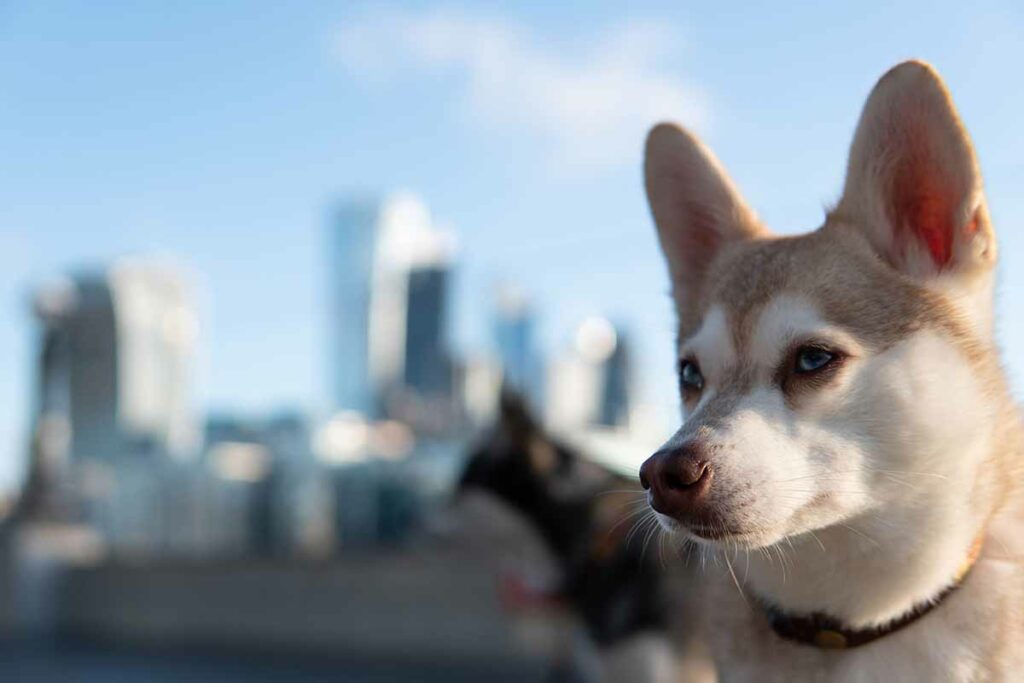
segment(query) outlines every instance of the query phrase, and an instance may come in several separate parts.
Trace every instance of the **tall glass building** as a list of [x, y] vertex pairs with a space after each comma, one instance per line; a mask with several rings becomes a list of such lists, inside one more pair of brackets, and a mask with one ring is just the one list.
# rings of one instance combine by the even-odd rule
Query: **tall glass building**
[[384, 199], [347, 202], [336, 211], [331, 228], [332, 318], [331, 364], [333, 371], [335, 409], [356, 411], [373, 418], [387, 417], [396, 400], [408, 394], [429, 395], [448, 390], [451, 369], [446, 347], [448, 265], [451, 247], [450, 236], [434, 227], [427, 207], [413, 195], [399, 194]]
[[615, 327], [609, 320], [595, 315], [583, 321], [576, 331], [574, 348], [571, 353], [551, 365], [546, 408], [549, 423], [560, 429], [584, 429], [596, 426], [617, 428], [629, 426], [631, 403], [631, 369], [629, 344], [622, 329]]
[[446, 345], [447, 317], [447, 287], [449, 270], [444, 263], [413, 268], [409, 273], [405, 355], [405, 387], [423, 396], [432, 397], [447, 397], [451, 390], [451, 362]]
[[539, 360], [535, 352], [533, 339], [535, 319], [533, 312], [524, 296], [518, 289], [507, 286], [498, 291], [494, 323], [494, 335], [502, 370], [502, 379], [503, 389], [513, 391], [530, 400], [535, 408], [540, 408], [541, 370]]
[[339, 207], [333, 215], [330, 233], [331, 319], [331, 358], [333, 398], [335, 409], [357, 411], [370, 416], [377, 411], [377, 398], [371, 381], [370, 358], [370, 330], [372, 295], [375, 262], [380, 229], [380, 203], [374, 200], [349, 201]]
[[131, 453], [155, 453], [176, 456], [189, 455], [195, 447], [198, 435], [191, 392], [197, 324], [186, 285], [178, 273], [164, 266], [125, 260], [102, 272], [82, 275], [43, 286], [35, 294], [35, 314], [42, 326], [37, 419], [51, 418], [67, 422], [70, 459], [108, 459]]
[[614, 427], [626, 427], [629, 423], [631, 405], [630, 396], [631, 367], [628, 341], [622, 329], [617, 329], [617, 344], [604, 363], [604, 374], [600, 402], [598, 423]]

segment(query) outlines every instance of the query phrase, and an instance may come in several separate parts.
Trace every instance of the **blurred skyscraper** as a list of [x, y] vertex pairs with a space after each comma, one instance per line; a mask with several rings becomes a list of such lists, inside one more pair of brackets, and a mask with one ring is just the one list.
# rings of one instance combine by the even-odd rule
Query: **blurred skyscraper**
[[549, 421], [555, 428], [571, 430], [598, 427], [625, 428], [629, 422], [631, 381], [628, 348], [621, 330], [616, 329], [608, 320], [600, 317], [592, 317], [585, 320], [577, 329], [572, 350], [551, 366], [547, 387], [548, 391], [546, 411]]
[[370, 377], [370, 335], [371, 301], [375, 257], [380, 229], [379, 203], [371, 201], [352, 201], [341, 206], [332, 218], [330, 256], [332, 260], [330, 269], [332, 297], [331, 326], [332, 333], [331, 360], [335, 408], [371, 414], [376, 411], [377, 403]]
[[598, 421], [601, 425], [616, 427], [627, 427], [630, 419], [631, 401], [630, 391], [631, 373], [628, 340], [622, 328], [616, 328], [616, 342], [613, 350], [604, 362]]
[[180, 457], [193, 451], [198, 441], [191, 391], [197, 322], [185, 282], [179, 274], [164, 266], [124, 261], [102, 272], [79, 275], [67, 280], [58, 280], [38, 288], [34, 300], [35, 315], [41, 324], [37, 424], [62, 425], [67, 432], [67, 454], [71, 460], [94, 459], [103, 460], [134, 453], [157, 453]]
[[540, 398], [541, 371], [539, 359], [535, 351], [533, 338], [535, 322], [533, 311], [523, 293], [517, 288], [505, 285], [499, 289], [497, 296], [494, 325], [494, 335], [502, 369], [502, 381], [504, 389], [514, 391], [527, 399], [535, 408], [539, 408]]
[[353, 410], [369, 416], [410, 419], [425, 399], [450, 398], [453, 368], [447, 346], [447, 306], [452, 246], [451, 235], [436, 228], [425, 205], [412, 195], [395, 195], [386, 199], [346, 203], [339, 211], [332, 229], [333, 344], [331, 350], [335, 382], [335, 407], [341, 410]]
[[405, 354], [405, 386], [421, 395], [429, 397], [445, 397], [450, 395], [452, 382], [452, 365], [446, 339], [447, 323], [449, 269], [444, 262], [415, 267], [409, 272]]

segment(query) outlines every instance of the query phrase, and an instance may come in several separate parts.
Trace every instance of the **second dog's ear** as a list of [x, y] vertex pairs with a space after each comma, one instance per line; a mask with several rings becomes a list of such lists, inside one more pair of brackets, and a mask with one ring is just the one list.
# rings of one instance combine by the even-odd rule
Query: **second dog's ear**
[[713, 154], [688, 132], [673, 124], [662, 123], [652, 129], [647, 138], [645, 157], [645, 185], [652, 213], [658, 230], [661, 246], [668, 262], [676, 305], [684, 324], [696, 322], [686, 319], [694, 313], [693, 308], [699, 297], [706, 270], [720, 249], [729, 242], [753, 238], [764, 232]]

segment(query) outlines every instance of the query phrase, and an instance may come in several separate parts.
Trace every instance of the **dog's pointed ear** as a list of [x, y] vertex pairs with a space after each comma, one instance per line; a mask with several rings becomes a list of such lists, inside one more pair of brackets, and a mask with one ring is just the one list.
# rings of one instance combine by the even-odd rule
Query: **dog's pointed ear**
[[851, 149], [844, 191], [836, 213], [860, 227], [878, 254], [895, 268], [918, 279], [943, 274], [965, 274], [989, 269], [995, 263], [996, 245], [983, 194], [981, 176], [973, 146], [944, 83], [931, 66], [913, 61], [898, 65], [882, 77], [869, 96], [859, 122]]
[[648, 135], [645, 153], [645, 183], [648, 200], [658, 230], [661, 247], [667, 259], [673, 287], [673, 295], [682, 318], [690, 312], [698, 297], [708, 267], [720, 249], [730, 242], [754, 238], [765, 233], [754, 215], [748, 208], [716, 158], [695, 136], [673, 124], [663, 123], [654, 127]]

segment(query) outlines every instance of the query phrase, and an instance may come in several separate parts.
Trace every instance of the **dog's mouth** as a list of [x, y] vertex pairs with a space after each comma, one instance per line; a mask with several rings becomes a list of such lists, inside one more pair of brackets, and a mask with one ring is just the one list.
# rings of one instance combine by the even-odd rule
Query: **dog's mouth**
[[764, 544], [766, 538], [773, 536], [768, 530], [756, 528], [746, 528], [718, 522], [696, 521], [681, 521], [665, 515], [659, 515], [664, 527], [669, 531], [681, 535], [699, 543], [709, 543], [713, 544], [728, 543], [756, 547]]
[[698, 525], [680, 525], [680, 527], [685, 529], [694, 535], [707, 540], [729, 540], [737, 537], [741, 537], [751, 534], [747, 530], [717, 526]]

